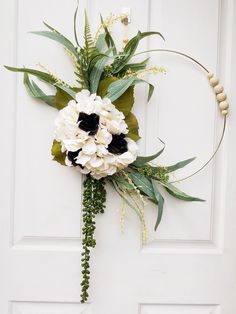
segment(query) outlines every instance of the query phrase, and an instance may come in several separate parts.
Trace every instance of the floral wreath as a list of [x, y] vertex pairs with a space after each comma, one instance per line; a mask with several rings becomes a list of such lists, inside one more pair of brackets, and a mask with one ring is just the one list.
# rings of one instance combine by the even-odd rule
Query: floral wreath
[[[178, 51], [163, 49], [155, 49], [136, 53], [140, 41], [146, 37], [156, 35], [164, 39], [161, 33], [155, 31], [145, 32], [138, 31], [137, 35], [129, 40], [124, 40], [124, 46], [122, 50], [118, 51], [109, 29], [112, 23], [117, 20], [121, 20], [127, 25], [127, 16], [110, 16], [105, 22], [101, 16], [101, 24], [94, 38], [92, 37], [86, 12], [85, 13], [84, 40], [83, 47], [78, 42], [76, 23], [78, 7], [74, 15], [74, 26], [75, 44], [49, 25], [44, 23], [48, 30], [32, 33], [46, 37], [60, 43], [74, 62], [78, 86], [71, 86], [43, 67], [44, 71], [27, 68], [18, 68], [6, 66], [8, 70], [24, 73], [24, 84], [29, 95], [59, 110], [55, 123], [54, 139], [51, 152], [53, 159], [62, 165], [70, 167], [84, 175], [83, 206], [82, 210], [83, 226], [82, 231], [83, 237], [81, 297], [81, 303], [86, 302], [89, 296], [88, 292], [90, 279], [90, 250], [95, 247], [96, 241], [94, 236], [96, 215], [104, 212], [106, 199], [106, 183], [110, 184], [129, 207], [135, 211], [141, 223], [142, 228], [143, 240], [147, 241], [147, 230], [144, 213], [145, 199], [157, 205], [157, 216], [154, 227], [155, 231], [161, 221], [164, 203], [164, 199], [157, 185], [161, 185], [173, 197], [186, 201], [203, 201], [202, 199], [190, 196], [178, 189], [173, 183], [181, 181], [193, 176], [204, 168], [213, 158], [221, 145], [225, 131], [228, 108], [227, 96], [215, 75], [195, 59], [188, 55]], [[191, 163], [196, 158], [191, 158], [166, 167], [157, 165], [152, 161], [164, 151], [165, 145], [162, 141], [164, 147], [153, 156], [138, 156], [139, 127], [137, 118], [132, 112], [134, 101], [134, 87], [141, 82], [149, 85], [148, 98], [149, 102], [154, 90], [154, 86], [142, 78], [144, 73], [165, 72], [163, 68], [146, 68], [149, 58], [137, 63], [132, 62], [132, 57], [151, 52], [164, 52], [177, 54], [189, 59], [201, 67], [207, 74], [210, 84], [213, 88], [221, 112], [223, 116], [223, 127], [221, 137], [212, 155], [205, 164], [193, 173], [181, 179], [172, 182], [168, 179], [170, 173]], [[29, 75], [35, 76], [40, 80], [47, 83], [55, 88], [55, 95], [46, 95], [34, 81], [29, 79]]]

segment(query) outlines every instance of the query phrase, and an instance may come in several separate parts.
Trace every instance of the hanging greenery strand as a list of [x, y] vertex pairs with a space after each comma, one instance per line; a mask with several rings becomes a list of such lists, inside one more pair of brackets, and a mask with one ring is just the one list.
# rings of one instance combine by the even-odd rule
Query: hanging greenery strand
[[82, 209], [83, 217], [83, 221], [82, 236], [83, 234], [82, 245], [83, 249], [81, 262], [82, 262], [81, 301], [83, 303], [87, 301], [89, 295], [88, 292], [90, 277], [90, 250], [95, 247], [96, 241], [94, 237], [94, 233], [96, 228], [96, 224], [95, 219], [97, 214], [104, 212], [106, 197], [105, 183], [104, 180], [97, 180], [92, 177], [89, 174], [84, 181], [83, 206], [83, 211]]

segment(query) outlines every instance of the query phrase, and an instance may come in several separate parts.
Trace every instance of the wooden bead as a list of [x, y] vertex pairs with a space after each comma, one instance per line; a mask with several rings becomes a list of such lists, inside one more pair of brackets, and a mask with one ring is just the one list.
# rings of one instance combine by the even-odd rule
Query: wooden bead
[[222, 93], [224, 89], [222, 85], [220, 84], [219, 84], [215, 86], [214, 89], [215, 93], [217, 94]]
[[214, 76], [214, 73], [210, 72], [209, 72], [207, 76], [209, 80]]
[[123, 43], [126, 44], [127, 44], [129, 40], [128, 37], [124, 37], [123, 39]]
[[223, 101], [219, 103], [219, 107], [221, 110], [225, 110], [229, 108], [229, 105], [227, 101]]
[[228, 110], [223, 110], [221, 111], [222, 115], [227, 115], [228, 114]]
[[225, 93], [219, 93], [216, 97], [219, 102], [221, 102], [225, 100], [226, 100], [227, 96]]
[[219, 83], [219, 81], [214, 75], [210, 80], [210, 84], [213, 88], [214, 87]]

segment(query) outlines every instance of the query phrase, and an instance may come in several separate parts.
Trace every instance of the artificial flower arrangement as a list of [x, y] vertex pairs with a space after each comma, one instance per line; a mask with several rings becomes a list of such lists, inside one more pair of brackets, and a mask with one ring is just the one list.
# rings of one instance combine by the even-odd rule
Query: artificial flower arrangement
[[[137, 84], [144, 83], [149, 85], [148, 99], [149, 101], [155, 87], [143, 79], [140, 73], [163, 72], [162, 68], [147, 69], [148, 58], [138, 63], [132, 61], [140, 41], [144, 38], [150, 36], [159, 36], [164, 39], [161, 33], [155, 31], [145, 32], [138, 31], [137, 35], [127, 41], [122, 50], [118, 51], [109, 29], [109, 23], [101, 18], [101, 24], [95, 38], [92, 37], [86, 12], [85, 13], [84, 41], [82, 45], [78, 42], [76, 26], [77, 9], [74, 16], [74, 26], [75, 44], [49, 25], [44, 23], [48, 30], [33, 33], [54, 40], [62, 45], [75, 64], [75, 74], [78, 82], [77, 86], [71, 86], [44, 68], [44, 71], [27, 68], [16, 68], [5, 66], [9, 70], [24, 73], [24, 84], [29, 95], [44, 102], [59, 111], [55, 120], [55, 129], [51, 152], [53, 160], [84, 175], [83, 206], [82, 210], [83, 226], [82, 231], [83, 237], [81, 297], [81, 302], [86, 302], [89, 296], [88, 292], [90, 276], [90, 251], [96, 244], [94, 233], [96, 215], [103, 213], [105, 209], [106, 195], [106, 184], [110, 184], [129, 207], [135, 211], [141, 223], [144, 240], [146, 236], [146, 227], [144, 213], [144, 201], [148, 200], [157, 206], [157, 217], [153, 227], [156, 231], [162, 217], [164, 198], [159, 190], [158, 185], [162, 186], [171, 196], [186, 201], [204, 201], [201, 199], [190, 196], [180, 190], [170, 182], [169, 177], [170, 173], [187, 165], [195, 159], [191, 158], [166, 167], [157, 165], [151, 162], [163, 152], [164, 147], [153, 156], [139, 156], [137, 141], [140, 139], [138, 121], [132, 110], [135, 102], [134, 93], [134, 88]], [[217, 95], [221, 111], [225, 118], [228, 112], [228, 105], [223, 89], [213, 74], [208, 73], [208, 77]], [[34, 81], [30, 79], [29, 75], [35, 76], [40, 80], [47, 83], [55, 88], [55, 95], [46, 95]], [[169, 50], [171, 52], [180, 54], [196, 62], [208, 72], [200, 63], [185, 54]], [[220, 146], [224, 134], [226, 118], [225, 120], [221, 139], [218, 146]], [[206, 165], [209, 161], [200, 170]]]

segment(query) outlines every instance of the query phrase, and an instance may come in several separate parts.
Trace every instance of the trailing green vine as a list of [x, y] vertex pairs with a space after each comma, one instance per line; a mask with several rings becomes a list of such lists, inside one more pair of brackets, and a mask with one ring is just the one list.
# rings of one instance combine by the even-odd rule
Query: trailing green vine
[[96, 243], [94, 236], [94, 234], [96, 227], [95, 219], [97, 214], [104, 212], [106, 197], [105, 183], [104, 180], [97, 180], [88, 174], [84, 182], [83, 205], [83, 226], [82, 231], [83, 237], [82, 244], [83, 248], [82, 257], [82, 271], [81, 294], [81, 302], [83, 303], [87, 301], [88, 297], [88, 293], [90, 278], [90, 250], [95, 247]]

